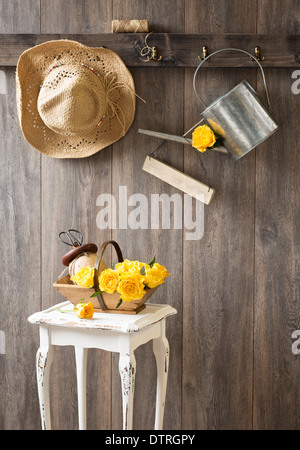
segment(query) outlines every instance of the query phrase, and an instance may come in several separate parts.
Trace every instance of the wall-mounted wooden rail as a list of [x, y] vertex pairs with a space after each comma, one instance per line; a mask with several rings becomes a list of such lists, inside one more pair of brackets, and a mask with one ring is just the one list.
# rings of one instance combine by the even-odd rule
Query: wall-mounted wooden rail
[[[157, 47], [159, 54], [163, 58], [159, 61], [142, 61], [140, 57], [140, 51], [145, 45], [146, 34], [132, 33], [106, 33], [104, 34], [0, 34], [0, 66], [15, 66], [21, 53], [27, 49], [36, 45], [50, 40], [63, 39], [75, 40], [92, 47], [104, 46], [118, 53], [128, 67], [196, 67], [199, 62], [198, 56], [202, 54], [202, 47], [207, 46], [209, 53], [226, 47], [240, 48], [254, 54], [255, 47], [260, 46], [263, 58], [262, 65], [266, 67], [300, 67], [300, 35], [277, 34], [277, 35], [265, 34], [193, 34], [153, 33], [148, 38], [148, 45]], [[204, 67], [257, 67], [255, 63], [248, 58], [237, 54], [226, 54], [211, 59]]]

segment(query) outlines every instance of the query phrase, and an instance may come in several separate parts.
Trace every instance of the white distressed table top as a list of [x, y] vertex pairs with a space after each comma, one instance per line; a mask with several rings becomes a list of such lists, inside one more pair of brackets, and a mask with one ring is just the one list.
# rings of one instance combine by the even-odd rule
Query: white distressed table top
[[59, 326], [73, 328], [100, 330], [106, 330], [125, 333], [137, 332], [161, 320], [166, 317], [177, 313], [176, 309], [169, 305], [157, 304], [147, 304], [145, 308], [139, 313], [134, 315], [124, 314], [103, 313], [95, 312], [92, 319], [81, 319], [76, 316], [74, 312], [62, 312], [57, 309], [69, 310], [74, 307], [69, 301], [65, 301], [41, 312], [36, 312], [27, 319], [32, 324]]

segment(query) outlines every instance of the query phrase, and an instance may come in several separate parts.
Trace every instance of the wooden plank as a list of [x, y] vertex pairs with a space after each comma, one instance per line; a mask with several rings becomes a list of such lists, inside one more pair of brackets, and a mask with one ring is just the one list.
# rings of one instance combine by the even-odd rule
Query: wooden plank
[[[41, 279], [41, 264], [40, 255], [42, 243], [40, 232], [40, 155], [32, 150], [23, 138], [16, 114], [15, 69], [1, 67], [0, 112], [0, 133], [1, 137], [0, 150], [1, 177], [0, 186], [1, 203], [0, 214], [0, 224], [2, 232], [0, 266], [1, 273], [0, 294], [0, 323], [1, 337], [5, 339], [4, 353], [0, 355], [0, 430], [40, 429], [40, 422], [35, 371], [35, 357], [39, 342], [38, 333], [27, 320], [29, 315], [40, 309]], [[39, 0], [18, 0], [11, 2], [0, 0], [0, 32], [39, 32]]]
[[216, 33], [241, 34], [251, 34], [256, 33], [255, 25], [256, 21], [256, 16], [257, 0], [230, 0], [230, 4], [227, 0], [187, 0], [185, 7], [185, 32], [190, 33], [203, 33], [212, 34]]
[[65, 1], [57, 0], [41, 0], [41, 7], [43, 13], [41, 17], [41, 29], [42, 33], [46, 32], [47, 34], [52, 33], [56, 34], [59, 33], [70, 34], [79, 33], [83, 35], [99, 33], [107, 33], [111, 31], [112, 9], [112, 4], [111, 0], [69, 0]]
[[[251, 429], [252, 425], [253, 311], [254, 241], [255, 158], [255, 151], [236, 161], [208, 151], [202, 159], [204, 170], [193, 153], [185, 146], [185, 173], [201, 179], [204, 183], [213, 185], [217, 193], [209, 208], [205, 208], [204, 235], [200, 241], [184, 241], [183, 292], [184, 303], [183, 308], [183, 365], [182, 382], [183, 388], [182, 429]], [[236, 0], [232, 2], [224, 1], [189, 0], [186, 4], [186, 32], [197, 32], [204, 29], [206, 33], [218, 31], [232, 33], [241, 32], [242, 23], [246, 34], [256, 31], [256, 4], [252, 1]], [[256, 83], [256, 72], [246, 69], [211, 69], [202, 73], [199, 93], [211, 102], [245, 78], [255, 87]], [[185, 130], [189, 129], [199, 116], [200, 109], [192, 88], [193, 70], [185, 69]], [[200, 11], [209, 11], [202, 15]]]
[[[257, 152], [256, 169], [257, 188], [256, 193], [255, 251], [256, 263], [256, 283], [255, 287], [254, 394], [253, 424], [255, 429], [284, 430], [298, 430], [300, 426], [299, 406], [300, 402], [300, 393], [299, 386], [300, 372], [299, 355], [294, 355], [291, 348], [292, 340], [291, 335], [294, 330], [300, 329], [299, 263], [300, 221], [299, 206], [300, 199], [299, 184], [300, 158], [299, 149], [300, 132], [298, 122], [300, 111], [300, 97], [291, 91], [293, 70], [267, 70], [269, 87], [275, 98], [273, 109], [281, 124], [276, 137], [262, 145], [262, 152]], [[282, 2], [274, 0], [270, 9], [268, 1], [260, 1], [258, 13], [258, 31], [282, 33], [286, 31], [299, 32], [300, 26], [300, 2], [289, 0]]]
[[[255, 294], [254, 387], [254, 428], [271, 430], [286, 429], [295, 430], [300, 428], [299, 408], [300, 400], [299, 384], [300, 372], [299, 358], [295, 357], [291, 349], [292, 340], [291, 335], [293, 331], [299, 329], [300, 309], [299, 282], [299, 252], [300, 232], [298, 224], [300, 219], [299, 206], [300, 197], [299, 186], [300, 157], [298, 148], [300, 136], [298, 121], [300, 110], [300, 100], [291, 91], [291, 70], [267, 72], [271, 87], [281, 100], [274, 103], [274, 113], [280, 118], [281, 126], [276, 138], [262, 146], [261, 152], [257, 153], [257, 182], [255, 236], [256, 276]], [[290, 130], [287, 136], [286, 129]]]
[[[111, 148], [106, 148], [89, 158], [60, 161], [43, 155], [41, 162], [42, 192], [42, 221], [41, 225], [43, 241], [45, 244], [42, 255], [43, 269], [43, 309], [62, 301], [63, 298], [52, 285], [64, 268], [60, 258], [70, 249], [58, 240], [58, 232], [72, 228], [79, 229], [83, 234], [85, 243], [94, 242], [99, 246], [111, 237], [110, 230], [99, 230], [96, 223], [97, 206], [96, 199], [103, 192], [110, 192], [111, 184]], [[69, 0], [65, 2], [54, 0], [50, 2], [41, 0], [41, 15], [42, 33], [59, 32], [105, 32], [110, 30], [111, 14], [109, 3], [96, 0]], [[54, 429], [78, 429], [76, 378], [74, 348], [56, 348], [52, 366], [51, 381], [52, 422]], [[87, 390], [88, 429], [111, 429], [111, 355], [107, 352], [89, 349], [87, 375], [89, 386]], [[106, 258], [110, 256], [108, 251]]]
[[272, 0], [272, 8], [267, 0], [263, 0], [259, 2], [257, 25], [257, 31], [259, 32], [275, 34], [282, 33], [299, 34], [300, 28], [300, 0], [286, 0], [283, 2], [280, 0]]
[[[254, 55], [255, 46], [260, 46], [264, 59], [262, 63], [263, 67], [299, 67], [300, 63], [299, 51], [300, 43], [300, 36], [295, 34], [202, 34], [154, 33], [148, 40], [149, 45], [157, 46], [163, 60], [145, 62], [140, 59], [140, 51], [145, 45], [145, 33], [110, 33], [88, 34], [75, 33], [71, 34], [61, 33], [52, 33], [50, 34], [0, 34], [0, 66], [15, 66], [22, 52], [31, 47], [50, 40], [65, 39], [75, 40], [92, 47], [99, 47], [104, 46], [118, 53], [128, 67], [196, 67], [199, 63], [199, 57], [203, 46], [207, 46], [210, 53], [223, 48], [241, 48]], [[249, 67], [256, 68], [256, 63], [246, 56], [241, 56], [237, 52], [230, 54], [224, 53], [213, 58], [203, 67]]]
[[[136, 116], [132, 127], [126, 137], [126, 143], [121, 140], [113, 146], [113, 192], [117, 199], [119, 185], [127, 186], [128, 197], [136, 192], [146, 196], [150, 205], [151, 193], [164, 193], [171, 195], [176, 191], [170, 186], [153, 177], [149, 177], [141, 168], [151, 146], [154, 150], [160, 144], [157, 139], [140, 135], [137, 131], [139, 127], [157, 129], [162, 126], [165, 131], [175, 134], [183, 128], [183, 72], [175, 68], [170, 78], [164, 68], [141, 70], [137, 68], [132, 71], [136, 86], [137, 93], [147, 100], [147, 105], [137, 101]], [[166, 334], [170, 344], [170, 362], [164, 420], [164, 429], [181, 429], [181, 385], [182, 345], [182, 230], [157, 229], [148, 229], [120, 229], [113, 231], [113, 235], [122, 245], [123, 254], [129, 257], [151, 260], [155, 255], [157, 260], [167, 267], [171, 274], [162, 289], [157, 291], [153, 297], [153, 302], [170, 304], [178, 310], [176, 317], [171, 317], [167, 324]], [[150, 2], [146, 0], [114, 0], [113, 14], [115, 18], [123, 19], [134, 18], [148, 19], [152, 28], [157, 32], [184, 32], [183, 9], [184, 0], [154, 0]], [[156, 378], [155, 361], [151, 342], [136, 350], [137, 371], [136, 376], [134, 429], [153, 429], [154, 421]], [[113, 371], [113, 430], [122, 427], [120, 396], [120, 384], [118, 372]], [[159, 157], [179, 170], [183, 169], [183, 160], [182, 145], [174, 143], [171, 151], [167, 149], [158, 153]], [[171, 100], [176, 97], [176, 108]], [[113, 360], [116, 365], [118, 358], [113, 356]], [[149, 224], [151, 219], [149, 210]], [[143, 39], [138, 36], [142, 43]], [[150, 38], [149, 43], [153, 42]]]
[[40, 33], [40, 0], [12, 0], [14, 1], [0, 0], [0, 17], [1, 27], [0, 29], [1, 33]]
[[[15, 70], [5, 68], [6, 94], [0, 96], [0, 118], [1, 152], [0, 161], [3, 168], [0, 189], [1, 200], [0, 219], [0, 224], [5, 236], [1, 244], [1, 253], [0, 266], [2, 282], [0, 286], [0, 328], [5, 334], [6, 347], [4, 355], [0, 355], [0, 393], [4, 407], [0, 408], [0, 429], [38, 429], [40, 424], [35, 377], [35, 356], [38, 346], [38, 334], [27, 321], [27, 316], [40, 309], [41, 277], [41, 265], [40, 256], [41, 248], [40, 223], [40, 156], [32, 151], [23, 138], [15, 112]], [[27, 270], [24, 265], [24, 261], [28, 261]], [[25, 407], [29, 414], [24, 414]]]
[[[144, 98], [153, 100], [145, 105], [140, 102], [137, 106], [135, 121], [125, 140], [121, 140], [113, 146], [113, 193], [118, 203], [122, 202], [123, 207], [118, 216], [122, 218], [122, 226], [113, 231], [113, 237], [121, 245], [124, 257], [149, 261], [155, 256], [157, 261], [166, 266], [171, 274], [162, 289], [157, 291], [149, 301], [156, 303], [166, 303], [176, 308], [178, 312], [177, 316], [171, 318], [167, 325], [167, 335], [170, 345], [170, 365], [164, 423], [164, 429], [181, 429], [181, 384], [182, 344], [182, 229], [174, 229], [172, 214], [170, 229], [162, 229], [162, 218], [157, 229], [151, 228], [151, 217], [156, 212], [151, 211], [151, 194], [181, 195], [177, 190], [158, 179], [148, 175], [141, 169], [150, 147], [155, 149], [158, 145], [157, 139], [142, 135], [137, 133], [138, 125], [145, 125], [156, 128], [161, 124], [170, 134], [182, 129], [183, 97], [177, 93], [182, 92], [183, 72], [179, 69], [174, 69], [174, 75], [170, 78], [164, 69], [150, 69], [147, 73], [147, 82], [145, 82], [145, 72], [138, 69], [133, 72], [137, 92]], [[156, 377], [155, 362], [151, 342], [136, 351], [137, 370], [135, 396], [134, 429], [153, 429], [154, 420]], [[134, 206], [128, 206], [127, 213], [124, 209], [126, 200], [119, 197], [119, 186], [126, 186], [128, 199], [135, 194], [142, 194], [148, 203], [148, 227], [144, 229], [132, 229], [127, 222]], [[158, 153], [159, 157], [177, 169], [182, 170], [182, 145], [173, 142], [169, 149]], [[113, 408], [113, 429], [119, 429], [121, 425], [120, 383], [118, 372], [114, 371]], [[177, 94], [177, 108], [171, 102], [159, 100], [163, 97], [172, 98]], [[115, 364], [118, 358], [114, 356]]]
[[154, 158], [147, 156], [143, 166], [143, 170], [167, 183], [176, 188], [204, 203], [208, 205], [210, 204], [212, 200], [215, 193], [214, 189], [189, 176]]
[[[144, 194], [150, 203], [151, 193], [165, 193], [170, 195], [175, 192], [174, 188], [153, 177], [149, 177], [141, 168], [150, 147], [154, 150], [160, 144], [157, 139], [138, 134], [138, 127], [158, 129], [162, 126], [165, 131], [174, 134], [183, 129], [183, 70], [174, 68], [171, 78], [163, 68], [142, 70], [135, 67], [132, 71], [135, 81], [137, 93], [147, 100], [147, 104], [137, 101], [135, 120], [124, 141], [120, 140], [113, 147], [113, 180], [112, 191], [117, 199], [119, 185], [125, 185], [129, 196], [135, 193]], [[170, 361], [164, 420], [164, 429], [181, 429], [181, 378], [182, 356], [182, 230], [165, 230], [161, 229], [119, 229], [112, 232], [117, 241], [121, 243], [124, 256], [151, 260], [155, 255], [157, 260], [167, 267], [171, 274], [162, 289], [157, 291], [153, 297], [153, 302], [171, 304], [179, 313], [168, 320], [166, 334], [170, 344]], [[184, 0], [138, 0], [113, 0], [113, 17], [120, 19], [139, 18], [149, 20], [151, 28], [157, 32], [184, 32]], [[154, 428], [154, 422], [156, 379], [155, 361], [151, 342], [136, 350], [137, 373], [136, 374], [134, 428], [142, 430]], [[119, 373], [115, 370], [113, 374], [113, 429], [122, 428]], [[172, 151], [168, 148], [158, 154], [163, 160], [179, 170], [183, 170], [183, 146], [172, 142]], [[137, 45], [142, 45], [143, 37], [138, 35], [140, 41]], [[114, 364], [118, 364], [118, 357], [113, 357]], [[171, 101], [176, 97], [176, 105]], [[150, 38], [148, 43], [154, 42]], [[143, 63], [145, 68], [148, 63]]]

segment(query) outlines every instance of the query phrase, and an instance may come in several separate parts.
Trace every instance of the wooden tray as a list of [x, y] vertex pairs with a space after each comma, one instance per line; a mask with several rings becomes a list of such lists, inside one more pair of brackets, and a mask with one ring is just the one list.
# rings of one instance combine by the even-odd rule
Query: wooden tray
[[[144, 304], [156, 290], [158, 286], [151, 289], [145, 287], [146, 294], [139, 300], [123, 301], [120, 306], [116, 308], [120, 299], [120, 294], [116, 292], [113, 294], [103, 293], [97, 297], [90, 298], [95, 292], [95, 288], [87, 289], [74, 284], [70, 279], [70, 275], [66, 275], [56, 281], [53, 285], [66, 299], [76, 306], [83, 299], [87, 302], [91, 301], [96, 312], [122, 313], [123, 314], [136, 314], [142, 310], [145, 306]], [[119, 245], [114, 241], [106, 241], [101, 247], [100, 251], [95, 263], [95, 280], [96, 292], [98, 289], [98, 268], [102, 260], [103, 254], [108, 244], [112, 244], [115, 248], [117, 252], [119, 262], [123, 262], [123, 257]]]

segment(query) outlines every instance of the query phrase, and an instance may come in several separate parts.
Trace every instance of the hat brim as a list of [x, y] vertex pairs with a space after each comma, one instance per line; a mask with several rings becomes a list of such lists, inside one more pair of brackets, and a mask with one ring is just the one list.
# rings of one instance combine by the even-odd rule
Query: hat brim
[[[132, 75], [120, 57], [114, 51], [104, 48], [92, 48], [75, 41], [67, 40], [48, 41], [27, 50], [20, 56], [17, 66], [16, 77], [17, 94], [16, 95], [18, 116], [25, 139], [36, 149], [45, 155], [56, 158], [84, 158], [92, 155], [122, 138], [132, 124], [135, 113], [135, 89]], [[106, 116], [97, 129], [87, 135], [81, 136], [68, 136], [59, 134], [47, 127], [39, 115], [37, 103], [40, 89], [50, 69], [57, 65], [71, 64], [78, 65], [87, 64], [93, 67], [99, 75], [104, 77], [108, 73], [116, 75], [118, 84], [116, 102], [116, 109], [122, 114], [122, 124], [116, 114], [112, 117]]]

